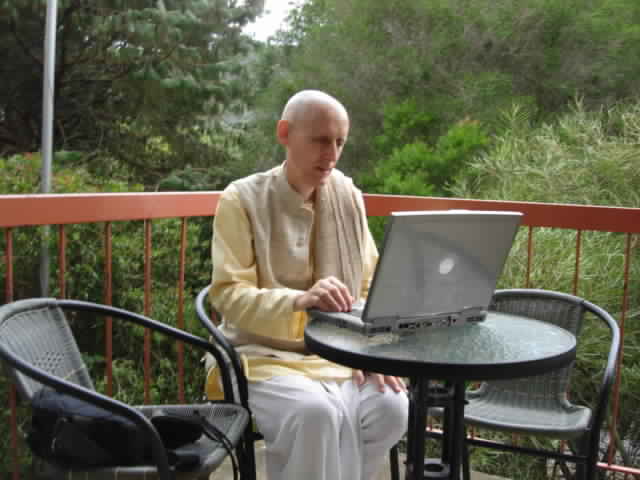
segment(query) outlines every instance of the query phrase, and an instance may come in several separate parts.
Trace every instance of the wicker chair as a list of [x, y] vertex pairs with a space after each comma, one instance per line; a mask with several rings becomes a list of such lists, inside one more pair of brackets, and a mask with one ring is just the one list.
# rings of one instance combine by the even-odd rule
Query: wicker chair
[[[208, 293], [211, 286], [206, 286], [199, 293], [196, 298], [196, 310], [199, 319], [211, 335], [211, 340], [220, 346], [225, 353], [227, 358], [226, 363], [228, 369], [232, 371], [234, 379], [232, 380], [234, 393], [239, 397], [240, 403], [248, 408], [248, 391], [247, 380], [243, 372], [239, 358], [234, 348], [218, 329], [216, 324], [211, 319], [210, 312], [212, 309], [208, 300]], [[399, 470], [398, 449], [395, 445], [390, 451], [391, 480], [399, 480], [400, 475]], [[263, 438], [259, 431], [253, 430], [253, 440], [256, 441]], [[214, 312], [218, 324], [222, 319], [219, 313]]]
[[[43, 388], [51, 388], [76, 397], [126, 417], [146, 431], [151, 444], [153, 465], [106, 467], [88, 470], [67, 469], [42, 460], [34, 461], [34, 476], [39, 478], [96, 479], [132, 480], [137, 479], [206, 479], [228, 455], [222, 445], [203, 436], [196, 442], [181, 448], [192, 453], [198, 453], [201, 459], [200, 465], [193, 471], [179, 472], [169, 465], [166, 451], [158, 433], [148, 418], [159, 410], [168, 413], [199, 413], [225, 433], [241, 457], [244, 453], [239, 446], [249, 430], [250, 415], [243, 406], [229, 402], [192, 405], [166, 405], [133, 407], [96, 392], [66, 317], [70, 312], [78, 312], [77, 319], [108, 317], [116, 321], [131, 322], [210, 352], [218, 358], [222, 358], [219, 352], [206, 340], [147, 318], [125, 310], [87, 302], [39, 298], [13, 302], [0, 307], [0, 357], [17, 388], [22, 399], [28, 402]], [[255, 479], [255, 474], [245, 462], [240, 461], [240, 473], [242, 479]], [[230, 378], [223, 378], [228, 385]]]
[[[222, 378], [229, 375], [230, 381], [228, 385], [223, 384], [224, 398], [231, 398], [249, 410], [247, 381], [242, 368], [238, 354], [233, 346], [219, 330], [217, 326], [222, 317], [212, 309], [208, 300], [208, 293], [211, 286], [206, 286], [196, 295], [195, 305], [197, 317], [210, 334], [210, 342], [215, 345], [224, 355], [223, 361], [216, 358], [218, 366], [224, 365], [224, 368], [220, 368]], [[246, 459], [255, 471], [255, 450], [253, 446], [254, 442], [264, 438], [255, 428], [255, 422], [252, 422], [252, 427], [250, 432], [246, 437], [245, 451], [249, 452]], [[213, 313], [217, 323], [212, 322], [210, 311]]]
[[[468, 438], [466, 444], [471, 445], [513, 451], [576, 463], [576, 477], [587, 480], [594, 479], [600, 443], [600, 430], [607, 411], [607, 403], [616, 368], [616, 361], [620, 347], [620, 336], [617, 324], [610, 314], [594, 304], [572, 295], [544, 290], [526, 289], [497, 290], [492, 300], [490, 310], [525, 316], [558, 325], [573, 333], [579, 341], [584, 318], [588, 313], [604, 324], [612, 334], [597, 397], [597, 404], [592, 408], [572, 404], [568, 397], [572, 365], [547, 374], [510, 380], [484, 382], [477, 388], [466, 393], [468, 403], [465, 407], [465, 424], [478, 427], [517, 434], [540, 436], [568, 441], [574, 453], [561, 453], [553, 451], [492, 442], [476, 438]], [[468, 472], [468, 451], [465, 447], [465, 474]], [[435, 409], [429, 413], [442, 415], [442, 410]]]

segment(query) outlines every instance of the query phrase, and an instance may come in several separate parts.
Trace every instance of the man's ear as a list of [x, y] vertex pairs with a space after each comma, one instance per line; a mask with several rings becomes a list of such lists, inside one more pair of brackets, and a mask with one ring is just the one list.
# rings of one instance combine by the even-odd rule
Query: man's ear
[[288, 141], [290, 125], [288, 120], [278, 120], [276, 131], [278, 142], [284, 146], [288, 145]]

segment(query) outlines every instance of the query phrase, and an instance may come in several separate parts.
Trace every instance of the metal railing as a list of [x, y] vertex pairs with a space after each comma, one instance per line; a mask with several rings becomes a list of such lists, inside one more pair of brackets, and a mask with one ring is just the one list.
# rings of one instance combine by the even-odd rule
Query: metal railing
[[[69, 279], [66, 256], [69, 243], [66, 225], [85, 224], [102, 224], [103, 271], [104, 297], [90, 300], [111, 305], [113, 294], [113, 222], [144, 222], [144, 250], [141, 254], [144, 259], [144, 291], [143, 314], [152, 316], [153, 275], [152, 270], [152, 233], [154, 220], [170, 218], [180, 221], [180, 239], [174, 250], [178, 260], [176, 321], [179, 328], [184, 328], [186, 252], [188, 242], [187, 227], [190, 218], [213, 217], [220, 192], [173, 193], [76, 194], [52, 195], [14, 195], [0, 196], [0, 226], [4, 248], [0, 252], [4, 266], [4, 302], [14, 301], [14, 264], [17, 254], [13, 240], [16, 231], [26, 227], [50, 225], [57, 227], [57, 289], [60, 297], [66, 297], [66, 286]], [[536, 228], [547, 227], [575, 231], [575, 266], [571, 293], [578, 293], [581, 277], [582, 238], [585, 231], [613, 232], [624, 235], [623, 266], [620, 272], [623, 287], [620, 292], [620, 308], [618, 318], [622, 333], [623, 347], [619, 362], [624, 360], [624, 329], [629, 307], [632, 253], [637, 235], [640, 231], [640, 209], [595, 206], [422, 197], [378, 195], [365, 195], [368, 216], [387, 216], [391, 211], [456, 209], [521, 211], [524, 215], [522, 225], [527, 235], [527, 253], [525, 273], [520, 286], [530, 287], [532, 269], [535, 264], [534, 249]], [[20, 478], [18, 430], [16, 416], [16, 395], [13, 388], [5, 402], [10, 413], [11, 439], [10, 449], [13, 460], [13, 479]], [[111, 323], [107, 321], [105, 329], [106, 393], [112, 394], [112, 338]], [[148, 332], [144, 338], [144, 399], [149, 402], [151, 385], [151, 340]], [[640, 479], [640, 468], [615, 464], [615, 451], [611, 448], [607, 463], [599, 463], [600, 468], [626, 476], [633, 475]], [[178, 347], [177, 357], [178, 399], [184, 402], [184, 366], [183, 351]], [[612, 410], [613, 426], [617, 420], [619, 411], [620, 375], [618, 375], [613, 392]]]

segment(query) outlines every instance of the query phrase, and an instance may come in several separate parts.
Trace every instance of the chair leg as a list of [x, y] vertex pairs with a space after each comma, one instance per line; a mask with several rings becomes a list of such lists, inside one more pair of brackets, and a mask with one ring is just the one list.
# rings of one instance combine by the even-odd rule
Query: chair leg
[[256, 480], [256, 464], [254, 443], [253, 432], [250, 425], [249, 427], [249, 431], [246, 432], [243, 439], [238, 448], [239, 458], [240, 480]]
[[398, 446], [394, 445], [390, 450], [389, 454], [390, 466], [390, 476], [391, 480], [399, 480], [400, 473], [399, 472]]
[[586, 463], [581, 462], [577, 462], [575, 466], [575, 480], [595, 480], [597, 459], [598, 453], [597, 442], [595, 447], [591, 445], [589, 432], [583, 436], [580, 437], [576, 443], [577, 455], [586, 455]]
[[470, 471], [470, 457], [469, 448], [467, 442], [463, 440], [462, 453], [462, 460], [463, 476], [463, 480], [471, 480]]

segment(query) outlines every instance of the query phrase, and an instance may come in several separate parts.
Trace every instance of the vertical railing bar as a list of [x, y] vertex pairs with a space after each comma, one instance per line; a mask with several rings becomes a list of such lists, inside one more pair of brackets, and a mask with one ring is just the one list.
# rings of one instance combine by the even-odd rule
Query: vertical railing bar
[[[527, 263], [525, 284], [525, 288], [530, 288], [531, 284], [531, 274], [533, 254], [533, 228], [531, 225], [528, 227], [527, 250]], [[512, 434], [511, 437], [513, 443], [518, 444], [521, 437], [517, 434]]]
[[[576, 229], [576, 242], [575, 257], [574, 276], [572, 286], [572, 291], [573, 295], [577, 295], [580, 271], [581, 249], [582, 233], [582, 229]], [[559, 451], [562, 452], [566, 449], [566, 440], [561, 440], [559, 444]], [[554, 464], [554, 469], [553, 478], [557, 477], [556, 476], [556, 468], [558, 464]], [[568, 397], [572, 392], [567, 392]]]
[[10, 417], [11, 441], [11, 446], [13, 453], [13, 469], [12, 480], [19, 480], [20, 476], [20, 466], [19, 457], [17, 415], [17, 394], [15, 384], [12, 384], [9, 393], [9, 404], [11, 413]]
[[[19, 480], [20, 476], [19, 450], [18, 443], [17, 397], [15, 384], [11, 383], [8, 397], [10, 413], [10, 424], [13, 472], [12, 477], [13, 480]], [[5, 302], [9, 303], [13, 301], [14, 293], [14, 288], [13, 255], [13, 229], [9, 227], [4, 230], [6, 247], [5, 254], [5, 264], [6, 268], [5, 281]]]
[[[112, 305], [113, 288], [112, 261], [113, 254], [112, 251], [112, 222], [106, 222], [104, 226], [104, 254], [105, 258], [104, 263], [104, 303], [107, 305]], [[105, 320], [105, 359], [106, 393], [109, 397], [113, 395], [113, 370], [112, 366], [113, 358], [113, 333], [112, 318], [108, 316]]]
[[[144, 314], [150, 318], [152, 312], [151, 293], [151, 253], [152, 247], [151, 242], [152, 220], [147, 218], [144, 222], [145, 229], [144, 252]], [[144, 334], [144, 399], [146, 405], [151, 402], [150, 396], [151, 380], [151, 332], [147, 327]]]
[[4, 229], [5, 237], [5, 245], [6, 243], [5, 258], [6, 271], [5, 278], [5, 302], [9, 303], [13, 301], [13, 275], [14, 277], [13, 268], [13, 229], [10, 227]]
[[[181, 221], [180, 255], [179, 262], [178, 297], [178, 316], [177, 320], [179, 329], [184, 330], [184, 299], [185, 277], [186, 252], [187, 240], [187, 218], [183, 217]], [[178, 394], [180, 403], [185, 403], [184, 378], [184, 347], [183, 342], [178, 342], [177, 347], [178, 379]]]
[[529, 225], [528, 230], [527, 253], [527, 263], [525, 284], [525, 288], [529, 288], [530, 286], [531, 269], [533, 252], [533, 227]]
[[[631, 247], [633, 234], [627, 232], [626, 239], [623, 283], [622, 310], [619, 323], [620, 335], [620, 349], [617, 361], [616, 377], [613, 390], [613, 403], [611, 413], [610, 438], [615, 438], [613, 431], [617, 424], [619, 408], [619, 394], [621, 379], [621, 367], [624, 355], [624, 344], [625, 322], [628, 305], [629, 277], [631, 258]], [[615, 442], [610, 441], [608, 455], [608, 464], [612, 463], [616, 451]]]
[[580, 271], [581, 249], [582, 230], [576, 230], [576, 245], [575, 264], [573, 284], [573, 295], [577, 295], [578, 291], [578, 287]]
[[66, 272], [66, 237], [65, 226], [65, 224], [58, 225], [58, 254], [59, 264], [58, 273], [59, 295], [60, 298], [65, 299], [66, 297], [66, 286], [65, 282]]

